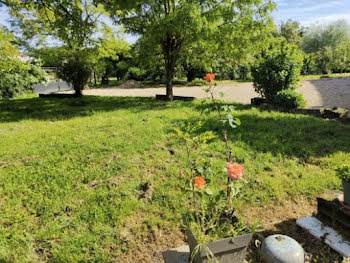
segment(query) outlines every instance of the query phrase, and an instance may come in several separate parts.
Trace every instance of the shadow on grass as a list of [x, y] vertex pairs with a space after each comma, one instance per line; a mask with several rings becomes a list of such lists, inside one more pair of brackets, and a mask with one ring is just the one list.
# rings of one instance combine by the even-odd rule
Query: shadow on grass
[[[228, 139], [232, 142], [242, 142], [248, 145], [254, 152], [270, 153], [275, 156], [279, 154], [286, 156], [299, 158], [301, 161], [308, 162], [310, 157], [325, 156], [339, 151], [346, 152], [350, 152], [350, 125], [346, 125], [331, 121], [318, 118], [312, 116], [289, 113], [271, 112], [262, 112], [254, 109], [250, 110], [250, 105], [231, 104], [238, 110], [234, 115], [241, 120], [242, 125], [236, 129], [228, 129]], [[222, 124], [214, 117], [206, 118], [201, 132], [209, 130], [215, 132], [222, 140]], [[181, 122], [185, 121], [194, 122], [199, 121], [198, 117], [191, 117], [187, 119], [177, 120], [177, 122]], [[196, 108], [201, 111], [201, 105]]]
[[84, 96], [80, 98], [39, 98], [23, 99], [7, 100], [0, 100], [0, 122], [14, 122], [22, 120], [51, 120], [49, 121], [63, 120], [78, 117], [90, 116], [97, 112], [105, 112], [117, 110], [127, 109], [134, 113], [150, 110], [162, 110], [172, 108], [182, 107], [190, 103], [182, 102], [170, 103], [156, 100], [153, 98], [129, 97], [106, 97]]
[[[276, 114], [269, 117], [253, 114], [243, 113], [238, 115], [243, 124], [239, 129], [236, 137], [252, 147], [254, 149], [260, 152], [269, 152], [275, 155], [279, 153], [289, 156], [294, 156], [306, 160], [312, 156], [324, 156], [339, 151], [350, 152], [350, 126], [346, 125], [342, 125], [331, 121], [319, 119], [315, 117], [292, 114]], [[231, 131], [230, 136], [234, 141], [236, 131]]]

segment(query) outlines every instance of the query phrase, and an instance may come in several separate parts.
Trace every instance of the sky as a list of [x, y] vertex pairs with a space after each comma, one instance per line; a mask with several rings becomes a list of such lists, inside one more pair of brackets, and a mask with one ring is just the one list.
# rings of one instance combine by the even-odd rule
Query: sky
[[[316, 23], [324, 24], [340, 19], [344, 19], [350, 23], [350, 0], [275, 0], [277, 5], [277, 9], [272, 14], [274, 18], [277, 25], [281, 23], [281, 21], [286, 21], [290, 19], [300, 22], [303, 26], [307, 26]], [[0, 24], [5, 26], [9, 26], [8, 22], [9, 18], [8, 12], [5, 7], [0, 7]], [[126, 40], [130, 43], [134, 43], [137, 38], [131, 35], [126, 35]]]
[[333, 21], [340, 19], [344, 19], [350, 23], [350, 0], [275, 0], [277, 5], [277, 9], [273, 13], [275, 20], [276, 24], [280, 24], [281, 21], [285, 21], [291, 19], [300, 22], [303, 26], [307, 26], [315, 23], [326, 24]]

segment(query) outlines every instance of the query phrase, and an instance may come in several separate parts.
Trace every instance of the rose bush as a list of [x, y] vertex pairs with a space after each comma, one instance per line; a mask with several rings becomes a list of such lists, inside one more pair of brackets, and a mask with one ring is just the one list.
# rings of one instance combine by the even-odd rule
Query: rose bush
[[[179, 124], [174, 129], [177, 135], [185, 145], [187, 156], [187, 168], [180, 171], [180, 176], [183, 180], [189, 199], [187, 206], [187, 211], [184, 215], [185, 221], [201, 243], [207, 242], [228, 237], [233, 237], [250, 231], [235, 214], [234, 201], [235, 197], [239, 194], [243, 183], [244, 165], [237, 163], [236, 158], [232, 156], [232, 152], [228, 135], [228, 128], [234, 129], [240, 125], [240, 120], [233, 116], [235, 109], [230, 105], [225, 105], [215, 97], [215, 89], [216, 85], [213, 82], [215, 78], [214, 74], [209, 73], [203, 78], [209, 83], [209, 87], [204, 90], [210, 94], [210, 101], [203, 101], [203, 113], [208, 114], [208, 118], [212, 117], [214, 112], [218, 125], [221, 129], [223, 141], [225, 148], [221, 169], [219, 169], [213, 165], [212, 153], [208, 152], [207, 146], [213, 139], [217, 138], [216, 132], [209, 130], [205, 131], [203, 127], [205, 122], [210, 119], [205, 119], [203, 114], [203, 120], [191, 122], [187, 121]], [[212, 179], [213, 175], [219, 175], [220, 181], [215, 183]]]

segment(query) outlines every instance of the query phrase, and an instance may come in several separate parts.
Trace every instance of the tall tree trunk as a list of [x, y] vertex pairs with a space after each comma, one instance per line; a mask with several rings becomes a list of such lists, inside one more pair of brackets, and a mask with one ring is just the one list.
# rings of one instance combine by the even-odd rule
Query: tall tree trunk
[[173, 100], [173, 83], [174, 71], [174, 67], [172, 68], [171, 64], [166, 66], [166, 95], [168, 100], [171, 101]]
[[173, 81], [175, 70], [176, 60], [177, 62], [178, 56], [178, 48], [175, 44], [173, 39], [172, 38], [169, 34], [163, 46], [163, 51], [165, 63], [166, 75], [166, 95], [168, 100], [171, 101], [173, 100]]
[[82, 95], [82, 93], [83, 87], [74, 87], [75, 92], [75, 96], [77, 97], [81, 97]]
[[97, 86], [97, 78], [95, 70], [93, 74], [94, 76], [94, 85]]

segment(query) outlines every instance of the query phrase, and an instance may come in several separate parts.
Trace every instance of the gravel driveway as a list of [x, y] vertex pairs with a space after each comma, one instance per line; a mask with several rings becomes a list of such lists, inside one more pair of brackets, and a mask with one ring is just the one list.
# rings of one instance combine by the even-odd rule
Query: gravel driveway
[[[316, 80], [305, 80], [301, 82], [301, 87], [296, 90], [303, 94], [309, 108], [331, 107], [342, 107], [350, 110], [350, 77], [341, 77], [337, 78], [328, 78]], [[157, 94], [165, 94], [165, 87], [130, 88], [116, 87], [115, 88], [95, 89], [85, 90], [84, 94], [88, 95], [105, 96], [130, 96], [153, 97]], [[226, 100], [233, 101], [245, 104], [249, 104], [251, 98], [258, 96], [258, 94], [254, 91], [252, 83], [232, 83], [230, 84], [221, 84], [217, 86], [217, 91], [221, 91], [224, 92]], [[193, 96], [197, 98], [204, 98], [208, 96], [208, 94], [204, 92], [202, 87], [174, 87], [174, 95], [183, 96]]]

